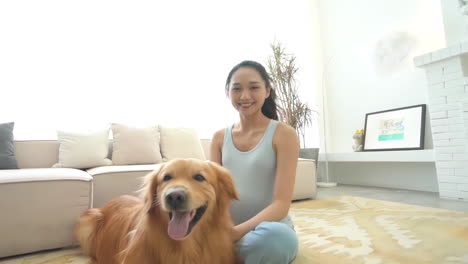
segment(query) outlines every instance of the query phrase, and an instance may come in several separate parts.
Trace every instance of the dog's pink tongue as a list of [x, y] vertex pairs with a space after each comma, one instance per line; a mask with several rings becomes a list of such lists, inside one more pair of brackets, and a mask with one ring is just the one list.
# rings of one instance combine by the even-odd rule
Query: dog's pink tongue
[[191, 218], [190, 216], [190, 212], [172, 212], [172, 217], [169, 223], [168, 228], [168, 235], [173, 239], [179, 239], [185, 237], [187, 234], [189, 223]]

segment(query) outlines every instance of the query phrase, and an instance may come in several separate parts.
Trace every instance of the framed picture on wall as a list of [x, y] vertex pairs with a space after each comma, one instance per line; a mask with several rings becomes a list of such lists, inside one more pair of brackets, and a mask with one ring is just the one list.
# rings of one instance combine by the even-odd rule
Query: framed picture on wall
[[363, 146], [363, 151], [381, 151], [404, 150], [415, 150], [424, 149], [425, 120], [426, 104], [420, 104], [422, 105], [417, 105], [399, 108], [376, 112], [366, 114], [365, 120]]

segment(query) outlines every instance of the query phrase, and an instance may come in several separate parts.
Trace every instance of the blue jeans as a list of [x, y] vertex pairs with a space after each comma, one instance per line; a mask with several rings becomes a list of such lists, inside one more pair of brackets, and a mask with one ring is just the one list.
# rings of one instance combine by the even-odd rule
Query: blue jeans
[[298, 239], [294, 230], [291, 226], [281, 222], [262, 222], [253, 230], [248, 233], [240, 240], [236, 244], [238, 256], [243, 260], [245, 264], [286, 264], [292, 262], [296, 255], [298, 248]]

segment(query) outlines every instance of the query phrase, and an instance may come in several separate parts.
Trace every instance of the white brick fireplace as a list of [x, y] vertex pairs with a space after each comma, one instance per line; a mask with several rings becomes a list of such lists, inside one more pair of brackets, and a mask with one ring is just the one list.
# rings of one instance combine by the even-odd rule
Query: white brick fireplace
[[438, 182], [439, 186], [439, 194], [441, 198], [460, 199], [468, 201], [468, 41], [466, 41], [426, 54], [417, 57], [413, 60], [416, 66], [425, 69], [427, 80], [429, 101], [428, 105], [435, 155]]

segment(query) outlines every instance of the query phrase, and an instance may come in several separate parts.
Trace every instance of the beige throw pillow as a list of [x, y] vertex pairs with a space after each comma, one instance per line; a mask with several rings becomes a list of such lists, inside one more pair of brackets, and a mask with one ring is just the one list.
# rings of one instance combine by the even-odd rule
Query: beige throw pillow
[[112, 124], [113, 142], [112, 160], [114, 165], [123, 165], [146, 164], [154, 164], [162, 162], [162, 158], [160, 150], [159, 141], [160, 136], [159, 133], [159, 129], [157, 126], [153, 127], [141, 128], [130, 127], [120, 124]]
[[175, 128], [161, 127], [161, 151], [164, 162], [170, 160], [177, 158], [195, 158], [205, 160], [205, 155], [199, 138], [195, 130], [191, 128]]
[[112, 161], [107, 158], [108, 154], [109, 140], [109, 129], [101, 131], [84, 133], [80, 133], [57, 131], [58, 140], [60, 144], [59, 151], [59, 162], [52, 166], [58, 168], [72, 168], [83, 169], [103, 166], [112, 165]]

